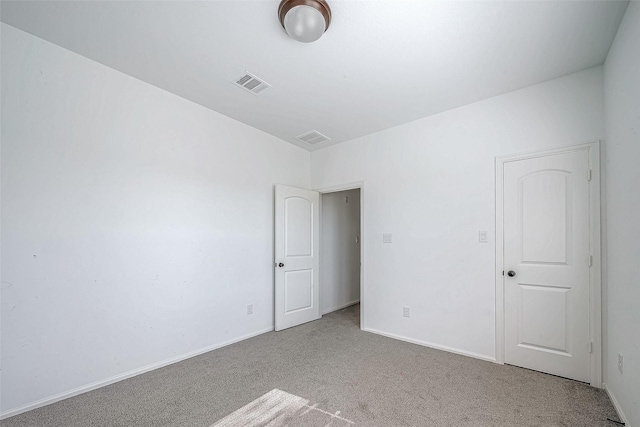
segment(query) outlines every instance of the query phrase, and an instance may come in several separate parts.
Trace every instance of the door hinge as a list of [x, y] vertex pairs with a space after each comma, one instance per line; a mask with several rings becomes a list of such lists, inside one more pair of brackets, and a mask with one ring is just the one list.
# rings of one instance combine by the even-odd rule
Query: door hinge
[[590, 342], [589, 345], [589, 353], [592, 353], [593, 351], [593, 342]]
[[589, 169], [587, 175], [588, 181], [591, 181], [592, 179], [592, 171], [593, 170]]
[[590, 268], [593, 264], [593, 257], [591, 254], [589, 257], [589, 266]]

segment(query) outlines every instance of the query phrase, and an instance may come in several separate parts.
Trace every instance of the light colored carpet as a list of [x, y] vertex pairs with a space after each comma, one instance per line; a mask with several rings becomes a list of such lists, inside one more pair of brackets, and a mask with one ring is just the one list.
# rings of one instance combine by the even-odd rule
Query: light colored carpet
[[[582, 383], [511, 366], [503, 366], [395, 340], [359, 331], [359, 305], [324, 316], [321, 320], [283, 331], [269, 333], [45, 407], [2, 421], [2, 427], [27, 426], [211, 426], [226, 419], [276, 389], [302, 399], [310, 406], [329, 414], [335, 414], [359, 426], [613, 426], [606, 418], [619, 419], [605, 392]], [[300, 418], [286, 425], [313, 425]]]
[[341, 417], [338, 411], [331, 413], [318, 408], [317, 404], [309, 405], [309, 401], [302, 398], [280, 390], [274, 389], [214, 424], [212, 427], [260, 427], [264, 426], [279, 427], [296, 425], [314, 427], [351, 427], [354, 423]]

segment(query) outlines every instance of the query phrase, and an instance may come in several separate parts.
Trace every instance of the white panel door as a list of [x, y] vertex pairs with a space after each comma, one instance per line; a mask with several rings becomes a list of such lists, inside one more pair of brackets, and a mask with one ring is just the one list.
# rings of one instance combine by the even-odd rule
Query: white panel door
[[511, 364], [585, 382], [590, 381], [590, 339], [589, 270], [590, 266], [588, 150], [562, 153], [504, 163], [504, 265], [505, 325], [505, 362]]
[[276, 185], [275, 192], [275, 331], [281, 330], [320, 318], [318, 277], [319, 271], [319, 193], [313, 191], [280, 185]]

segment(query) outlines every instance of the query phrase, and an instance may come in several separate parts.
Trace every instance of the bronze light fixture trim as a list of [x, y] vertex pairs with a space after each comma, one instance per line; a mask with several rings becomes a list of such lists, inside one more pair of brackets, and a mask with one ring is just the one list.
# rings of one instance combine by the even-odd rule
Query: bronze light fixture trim
[[308, 43], [319, 39], [328, 28], [331, 21], [331, 11], [328, 3], [324, 0], [281, 0], [278, 10], [278, 16], [281, 24], [290, 37], [298, 41]]

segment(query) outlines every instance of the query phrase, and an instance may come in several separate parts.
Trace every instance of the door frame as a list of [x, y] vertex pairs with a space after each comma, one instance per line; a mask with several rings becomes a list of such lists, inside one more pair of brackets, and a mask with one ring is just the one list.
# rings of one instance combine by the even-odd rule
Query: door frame
[[[360, 189], [360, 329], [365, 331], [365, 311], [363, 307], [365, 306], [365, 263], [364, 248], [365, 240], [365, 223], [364, 206], [365, 188], [364, 181], [359, 181], [350, 183], [324, 187], [312, 189], [320, 193], [320, 236], [322, 236], [322, 229], [323, 225], [322, 216], [322, 195], [332, 193], [356, 189]], [[321, 287], [323, 283], [323, 278], [320, 270], [319, 285]], [[322, 266], [322, 260], [320, 257], [320, 263]], [[321, 239], [320, 244], [324, 244]]]
[[495, 288], [496, 304], [495, 308], [496, 316], [495, 320], [496, 330], [496, 363], [501, 364], [505, 363], [504, 275], [504, 241], [503, 216], [504, 194], [504, 165], [509, 162], [570, 152], [586, 150], [588, 154], [591, 177], [589, 188], [589, 207], [590, 249], [593, 261], [589, 271], [589, 284], [590, 306], [589, 332], [592, 345], [590, 356], [590, 384], [595, 387], [602, 388], [602, 320], [601, 273], [602, 269], [601, 260], [601, 244], [600, 201], [601, 195], [600, 140], [589, 143], [543, 150], [500, 156], [495, 157], [496, 190], [495, 196], [495, 214], [496, 219], [495, 230], [496, 253], [495, 262]]

